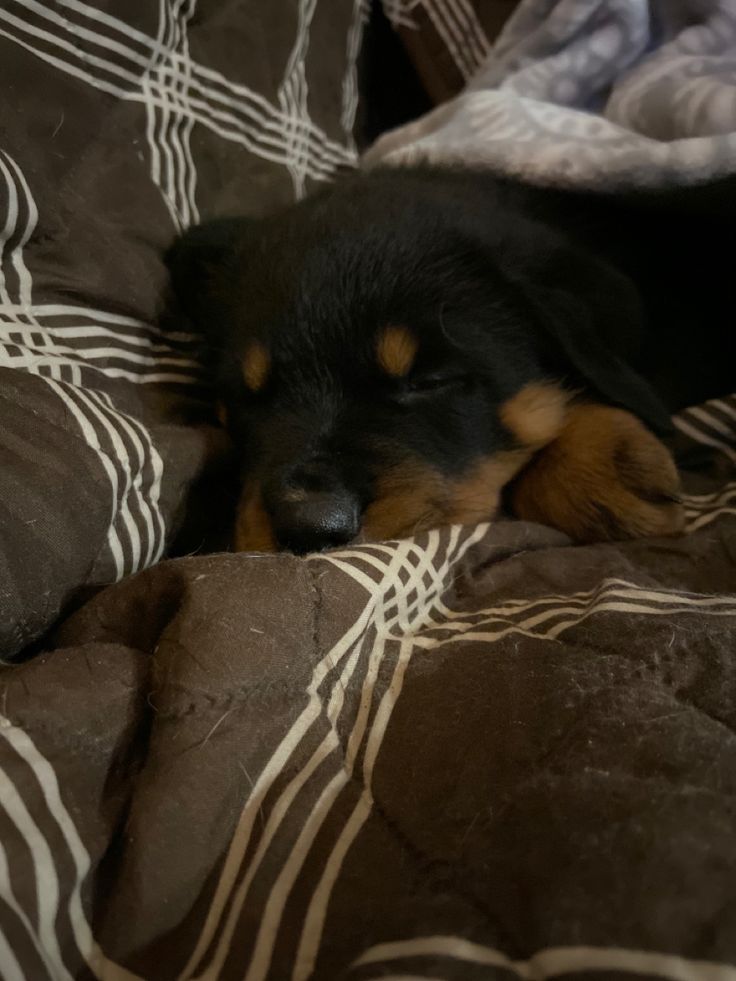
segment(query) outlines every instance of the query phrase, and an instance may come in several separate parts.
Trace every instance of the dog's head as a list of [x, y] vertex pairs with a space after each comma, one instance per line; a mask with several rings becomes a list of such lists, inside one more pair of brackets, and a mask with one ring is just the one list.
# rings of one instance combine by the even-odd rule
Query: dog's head
[[207, 336], [221, 412], [241, 461], [243, 486], [235, 540], [239, 549], [309, 551], [359, 540], [398, 537], [427, 527], [488, 519], [497, 508], [500, 492], [532, 455], [560, 432], [570, 388], [593, 379], [599, 393], [646, 416], [648, 391], [613, 353], [602, 358], [598, 349], [616, 317], [591, 318], [592, 297], [614, 285], [631, 322], [637, 299], [612, 271], [577, 254], [558, 236], [504, 201], [504, 192], [486, 179], [466, 175], [388, 171], [352, 179], [270, 219], [219, 221], [190, 231], [174, 248], [169, 259], [178, 303]]

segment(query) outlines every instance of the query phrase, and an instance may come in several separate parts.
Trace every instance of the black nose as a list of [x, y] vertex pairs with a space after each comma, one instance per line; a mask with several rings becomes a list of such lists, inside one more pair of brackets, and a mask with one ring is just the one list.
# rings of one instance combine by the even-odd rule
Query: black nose
[[331, 457], [318, 455], [280, 472], [264, 489], [264, 502], [269, 513], [278, 546], [300, 554], [343, 545], [353, 540], [360, 530], [361, 506], [357, 495], [347, 488]]
[[358, 500], [344, 489], [325, 491], [309, 491], [302, 488], [291, 488], [272, 500], [270, 509], [276, 538], [280, 547], [298, 554], [304, 554], [346, 544], [355, 538], [358, 533], [360, 518]]

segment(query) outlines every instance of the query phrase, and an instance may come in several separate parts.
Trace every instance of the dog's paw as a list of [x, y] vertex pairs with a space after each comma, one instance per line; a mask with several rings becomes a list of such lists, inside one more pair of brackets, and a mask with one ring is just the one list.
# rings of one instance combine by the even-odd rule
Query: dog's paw
[[580, 404], [569, 408], [567, 420], [559, 437], [540, 452], [516, 480], [510, 491], [512, 509], [518, 517], [556, 527], [580, 543], [681, 534], [684, 529], [684, 511], [678, 497], [680, 489], [679, 477], [671, 455], [664, 445], [635, 417], [626, 411], [599, 405]]

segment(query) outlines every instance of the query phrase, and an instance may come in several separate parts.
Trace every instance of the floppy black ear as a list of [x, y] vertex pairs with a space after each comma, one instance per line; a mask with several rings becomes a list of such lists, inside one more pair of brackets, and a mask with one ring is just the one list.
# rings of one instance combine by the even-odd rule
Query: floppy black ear
[[169, 248], [164, 258], [170, 274], [172, 291], [171, 313], [190, 322], [193, 327], [204, 334], [216, 333], [220, 321], [219, 308], [227, 294], [227, 282], [235, 275], [239, 259], [247, 252], [248, 244], [253, 238], [257, 220], [238, 217], [217, 219], [189, 228]]
[[670, 413], [655, 391], [633, 367], [644, 338], [645, 316], [637, 289], [631, 280], [607, 264], [570, 248], [558, 248], [536, 268], [525, 269], [523, 288], [536, 313], [538, 321], [552, 344], [553, 354], [561, 358], [560, 367], [571, 366], [580, 382], [604, 401], [631, 411], [655, 432], [664, 435], [672, 431]]

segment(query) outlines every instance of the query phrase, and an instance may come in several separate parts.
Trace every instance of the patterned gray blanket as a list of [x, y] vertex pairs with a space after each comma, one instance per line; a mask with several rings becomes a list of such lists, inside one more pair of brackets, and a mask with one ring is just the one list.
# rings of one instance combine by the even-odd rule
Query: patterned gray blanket
[[[455, 161], [478, 164], [536, 182], [592, 186], [694, 182], [736, 171], [736, 3], [732, 0], [523, 0], [462, 94], [420, 119], [385, 136], [370, 150], [365, 162]], [[418, 5], [405, 4], [405, 17]]]

